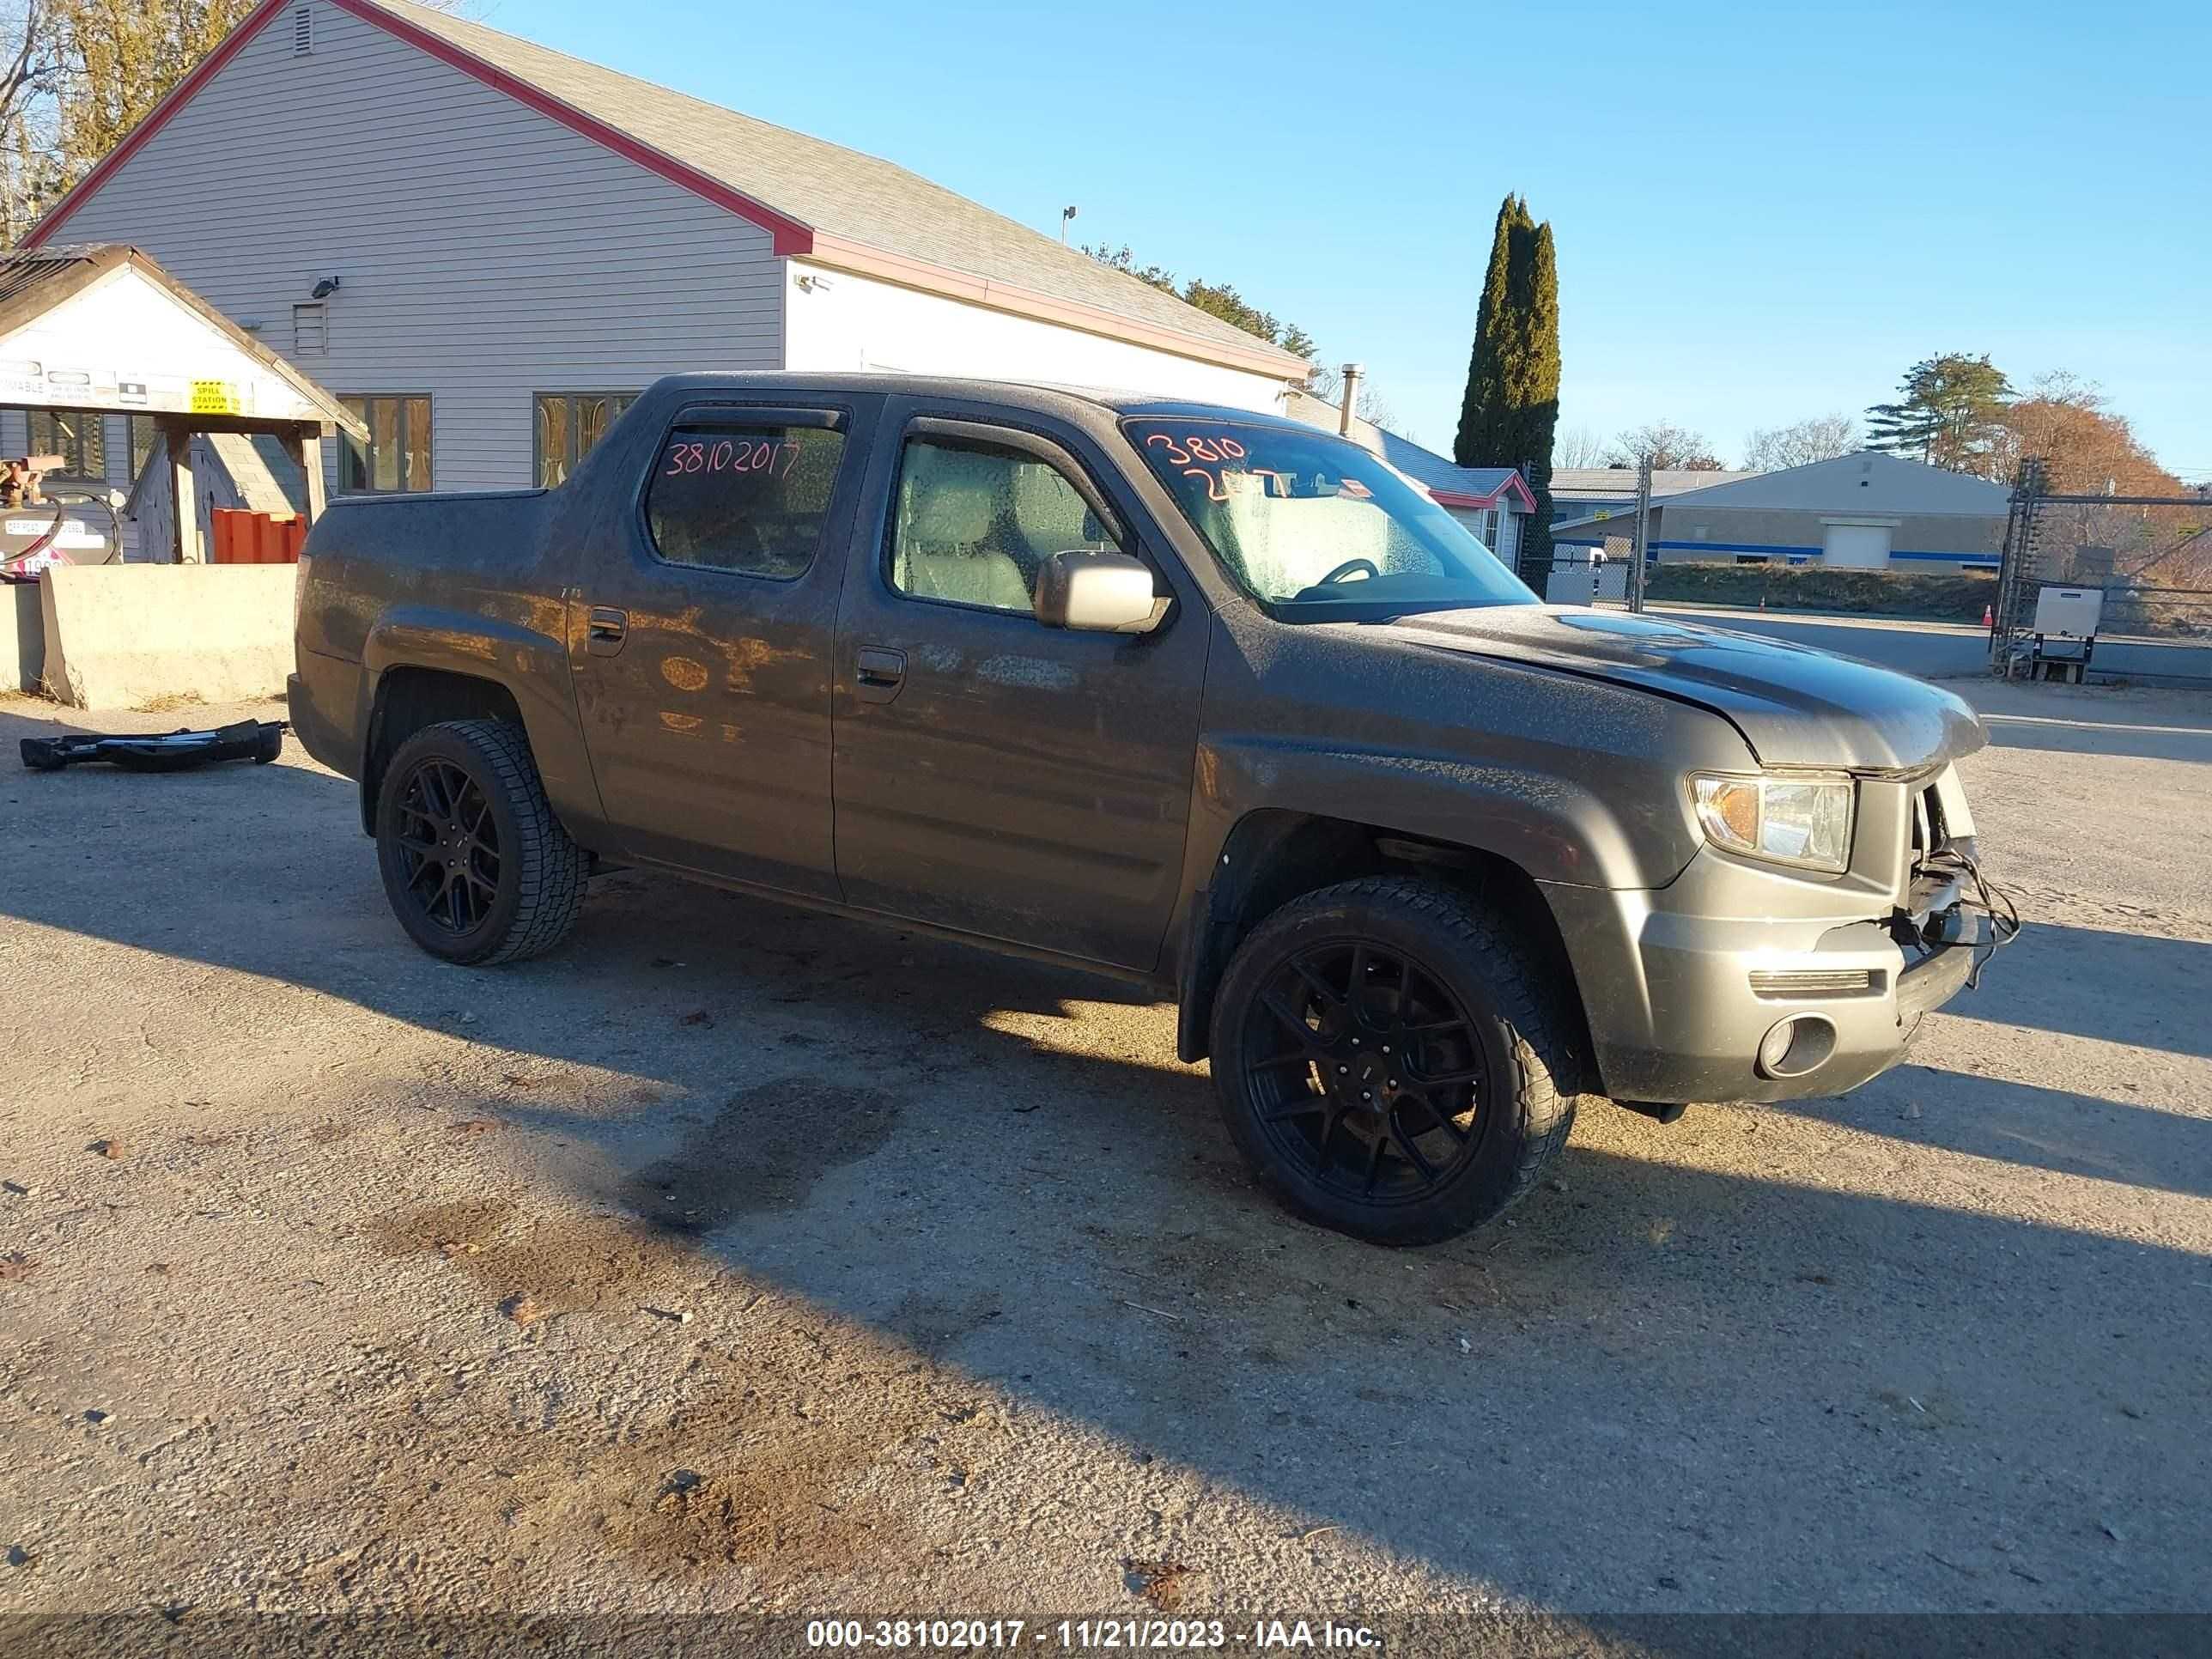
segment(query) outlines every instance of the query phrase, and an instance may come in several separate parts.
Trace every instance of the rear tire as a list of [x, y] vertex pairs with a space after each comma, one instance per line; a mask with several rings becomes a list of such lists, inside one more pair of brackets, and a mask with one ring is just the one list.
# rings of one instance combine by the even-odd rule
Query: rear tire
[[1211, 1022], [1213, 1079], [1229, 1129], [1256, 1178], [1295, 1213], [1322, 1225], [1381, 1244], [1420, 1244], [1449, 1239], [1497, 1216], [1530, 1189], [1571, 1133], [1577, 1084], [1556, 991], [1493, 915], [1456, 890], [1414, 878], [1380, 877], [1346, 882], [1294, 900], [1259, 925], [1239, 947], [1222, 981]]
[[388, 899], [410, 938], [429, 954], [459, 964], [487, 964], [522, 959], [552, 949], [573, 929], [585, 899], [587, 854], [567, 835], [552, 811], [522, 729], [513, 722], [479, 719], [439, 723], [412, 734], [394, 754], [383, 775], [376, 817], [379, 863]]

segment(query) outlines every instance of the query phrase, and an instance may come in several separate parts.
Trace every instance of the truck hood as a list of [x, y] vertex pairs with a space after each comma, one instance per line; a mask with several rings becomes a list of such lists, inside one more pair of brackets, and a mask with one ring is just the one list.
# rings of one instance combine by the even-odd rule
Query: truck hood
[[1923, 681], [1849, 657], [1662, 617], [1544, 605], [1509, 605], [1413, 615], [1382, 625], [1388, 635], [1407, 643], [1589, 676], [1703, 706], [1734, 723], [1762, 765], [1893, 771], [1916, 771], [1981, 748], [1988, 738], [1974, 712], [1962, 699]]

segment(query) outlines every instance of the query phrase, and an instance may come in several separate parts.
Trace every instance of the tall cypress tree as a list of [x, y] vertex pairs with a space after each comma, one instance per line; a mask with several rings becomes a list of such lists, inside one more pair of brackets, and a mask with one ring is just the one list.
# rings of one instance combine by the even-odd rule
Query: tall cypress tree
[[1548, 578], [1553, 553], [1550, 524], [1553, 511], [1551, 482], [1561, 376], [1561, 360], [1559, 337], [1559, 302], [1555, 249], [1552, 229], [1547, 221], [1536, 228], [1531, 258], [1525, 372], [1517, 391], [1523, 417], [1522, 461], [1535, 506], [1524, 525], [1517, 557], [1520, 570], [1541, 593]]
[[1505, 379], [1513, 354], [1511, 252], [1518, 232], [1530, 222], [1524, 202], [1517, 195], [1505, 196], [1497, 215], [1489, 264], [1480, 302], [1467, 382], [1455, 447], [1455, 459], [1462, 465], [1496, 465], [1493, 458], [1510, 438], [1506, 422]]
[[1500, 205], [1476, 330], [1454, 457], [1462, 466], [1504, 465], [1523, 469], [1537, 505], [1523, 532], [1518, 563], [1535, 585], [1540, 586], [1551, 559], [1551, 459], [1557, 422], [1560, 362], [1558, 334], [1559, 301], [1555, 251], [1550, 226], [1535, 224], [1522, 198], [1510, 194]]

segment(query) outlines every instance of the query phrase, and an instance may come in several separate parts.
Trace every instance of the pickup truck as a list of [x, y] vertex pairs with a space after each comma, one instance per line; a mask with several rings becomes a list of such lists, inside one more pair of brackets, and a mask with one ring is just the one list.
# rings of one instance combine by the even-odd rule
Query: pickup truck
[[313, 757], [355, 780], [392, 908], [419, 946], [454, 963], [498, 963], [553, 948], [575, 923], [593, 870], [636, 866], [1136, 980], [1177, 1000], [1179, 1058], [1209, 1060], [1226, 1124], [1259, 1180], [1301, 1216], [1372, 1241], [1435, 1242], [1488, 1219], [1534, 1186], [1586, 1097], [1673, 1121], [1686, 1103], [1838, 1094], [1895, 1063], [1924, 1015], [1968, 982], [1998, 939], [1954, 761], [1986, 741], [1975, 714], [1947, 691], [1865, 664], [1657, 617], [1545, 605], [1424, 490], [1354, 441], [1234, 407], [1021, 385], [900, 376], [729, 374], [668, 377], [644, 394], [556, 489], [340, 500], [312, 530], [301, 565], [291, 720]]

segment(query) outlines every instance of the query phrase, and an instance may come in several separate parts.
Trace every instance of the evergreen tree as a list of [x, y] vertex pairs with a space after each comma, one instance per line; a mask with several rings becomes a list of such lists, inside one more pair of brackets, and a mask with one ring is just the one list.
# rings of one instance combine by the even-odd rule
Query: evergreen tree
[[1504, 386], [1505, 349], [1504, 338], [1510, 308], [1510, 255], [1515, 234], [1529, 222], [1523, 200], [1509, 193], [1498, 211], [1488, 268], [1478, 308], [1475, 331], [1455, 449], [1455, 459], [1462, 466], [1495, 464], [1486, 458], [1497, 454], [1507, 436]]
[[1553, 233], [1547, 221], [1537, 227], [1534, 240], [1528, 308], [1528, 328], [1524, 373], [1519, 392], [1524, 415], [1522, 465], [1535, 507], [1528, 517], [1518, 551], [1518, 565], [1541, 593], [1548, 578], [1553, 552], [1550, 526], [1553, 512], [1551, 482], [1561, 376], [1559, 287]]
[[1555, 249], [1550, 226], [1534, 222], [1523, 198], [1509, 194], [1499, 209], [1477, 324], [1455, 453], [1457, 464], [1468, 466], [1502, 465], [1522, 469], [1537, 505], [1524, 530], [1519, 557], [1521, 570], [1540, 586], [1549, 567], [1552, 453], [1557, 422], [1560, 362], [1558, 335], [1559, 304]]
[[1868, 411], [1868, 446], [1957, 471], [1987, 474], [2002, 444], [2003, 416], [2015, 393], [1987, 355], [1976, 357], [1953, 352], [1923, 360], [1906, 372], [1898, 401], [1871, 406]]

